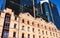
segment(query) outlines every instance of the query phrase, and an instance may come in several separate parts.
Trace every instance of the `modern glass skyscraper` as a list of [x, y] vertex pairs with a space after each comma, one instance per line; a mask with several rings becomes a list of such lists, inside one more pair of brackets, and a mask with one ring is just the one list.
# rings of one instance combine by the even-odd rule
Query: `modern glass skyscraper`
[[52, 14], [50, 4], [48, 0], [43, 0], [41, 1], [40, 2], [41, 6], [42, 10], [41, 8], [42, 12], [41, 10], [42, 14], [42, 18], [47, 21], [50, 22], [50, 21], [53, 22], [53, 18], [51, 12]]
[[34, 15], [33, 10], [33, 6], [37, 7], [36, 6], [37, 4], [37, 0], [34, 0], [34, 5], [33, 4], [33, 0], [20, 0], [20, 12], [28, 12], [33, 16]]
[[8, 8], [12, 9], [15, 13], [15, 14], [19, 14], [20, 10], [20, 0], [6, 0], [5, 8]]
[[33, 14], [33, 1], [31, 0], [20, 0], [20, 12], [30, 12], [28, 13]]
[[51, 16], [49, 6], [50, 5], [46, 2], [45, 1], [42, 5], [43, 13], [43, 15], [45, 15], [48, 21], [51, 21]]
[[[49, 2], [51, 1], [48, 2], [44, 0], [43, 0], [40, 2], [41, 6], [40, 7], [42, 6], [42, 9], [40, 8], [41, 10], [43, 10], [39, 12], [39, 10], [36, 15], [38, 16], [36, 17], [39, 17], [40, 19], [40, 17], [49, 22], [53, 22], [58, 28], [59, 30], [60, 28], [60, 17], [58, 13], [57, 6], [53, 3]], [[37, 8], [38, 10], [39, 8], [39, 7]], [[41, 12], [42, 14], [39, 13]], [[38, 4], [37, 6], [39, 6]]]
[[37, 10], [36, 14], [36, 18], [40, 18], [42, 14], [41, 11], [40, 3], [41, 2], [37, 3], [37, 5], [36, 12]]
[[33, 0], [0, 0], [2, 1], [0, 5], [0, 8], [1, 10], [5, 8], [9, 8], [13, 10], [15, 13], [15, 14], [19, 14], [19, 12], [28, 12], [33, 16], [34, 15], [33, 10], [33, 5], [35, 8], [37, 4], [37, 0], [34, 0], [34, 6], [33, 4]]
[[52, 14], [54, 19], [54, 23], [58, 28], [59, 30], [60, 28], [60, 17], [58, 13], [57, 6], [55, 4], [50, 2], [51, 6]]

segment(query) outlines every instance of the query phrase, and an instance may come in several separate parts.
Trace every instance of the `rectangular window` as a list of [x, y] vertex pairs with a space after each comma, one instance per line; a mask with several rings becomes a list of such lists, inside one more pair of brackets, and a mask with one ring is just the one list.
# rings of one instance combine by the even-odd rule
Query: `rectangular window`
[[24, 38], [24, 32], [22, 35], [22, 38]]
[[16, 24], [14, 24], [14, 28], [16, 28]]
[[50, 32], [51, 37], [52, 36], [52, 32]]
[[22, 26], [22, 30], [24, 30], [24, 26]]
[[41, 38], [41, 36], [38, 37]]
[[33, 33], [34, 32], [34, 28], [32, 28]]
[[38, 34], [40, 34], [40, 29], [38, 29]]
[[54, 38], [55, 37], [55, 33], [53, 33]]
[[38, 25], [37, 23], [38, 27], [40, 27], [39, 24]]
[[8, 31], [4, 31], [3, 34], [3, 38], [8, 38]]
[[5, 22], [5, 24], [4, 28], [9, 29], [9, 25], [11, 24]]
[[46, 35], [48, 35], [48, 32], [46, 30]]
[[22, 21], [23, 24], [25, 22], [23, 18]]
[[57, 38], [57, 33], [56, 36]]
[[7, 14], [5, 17], [5, 21], [10, 22], [10, 17], [11, 19], [10, 15]]
[[17, 20], [17, 16], [15, 16], [15, 20]]
[[44, 31], [42, 31], [43, 36], [44, 35]]
[[13, 32], [13, 37], [16, 38], [16, 32]]
[[33, 35], [33, 38], [35, 38], [35, 35]]
[[27, 24], [29, 24], [29, 21], [27, 21]]
[[28, 27], [28, 31], [30, 31], [30, 27]]
[[32, 22], [33, 27], [34, 26], [34, 22]]
[[28, 34], [28, 38], [30, 38], [30, 34]]

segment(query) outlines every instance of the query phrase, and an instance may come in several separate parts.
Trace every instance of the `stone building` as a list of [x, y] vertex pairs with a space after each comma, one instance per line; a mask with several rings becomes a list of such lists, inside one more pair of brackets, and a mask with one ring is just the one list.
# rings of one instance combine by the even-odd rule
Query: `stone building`
[[17, 16], [13, 14], [15, 13], [11, 11], [13, 10], [7, 8], [6, 10], [2, 11], [0, 11], [0, 38], [60, 38], [60, 30], [57, 29], [55, 25], [51, 22], [47, 22], [41, 18], [35, 18], [31, 16], [28, 12], [26, 13], [21, 13]]

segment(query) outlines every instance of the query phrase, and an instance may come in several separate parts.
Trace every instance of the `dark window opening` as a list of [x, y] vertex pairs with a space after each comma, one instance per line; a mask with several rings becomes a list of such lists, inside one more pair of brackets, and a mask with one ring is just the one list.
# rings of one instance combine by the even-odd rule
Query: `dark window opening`
[[30, 38], [30, 34], [28, 34], [28, 38]]
[[29, 21], [26, 22], [29, 24]]
[[45, 38], [44, 35], [43, 38]]
[[42, 31], [43, 36], [44, 35], [44, 31]]
[[15, 16], [15, 20], [17, 20], [17, 16]]
[[46, 29], [47, 29], [46, 25], [45, 28]]
[[41, 38], [41, 36], [38, 37]]
[[33, 27], [34, 26], [34, 22], [32, 22]]
[[24, 23], [24, 19], [22, 19], [22, 23]]
[[8, 14], [6, 14], [5, 19], [5, 21], [10, 22], [10, 15]]
[[40, 27], [39, 24], [38, 25], [37, 23], [38, 27]]
[[30, 27], [28, 27], [28, 31], [30, 31]]
[[34, 28], [32, 28], [33, 33], [34, 32]]
[[22, 38], [24, 38], [24, 32], [22, 35]]
[[38, 33], [40, 34], [40, 29], [38, 29]]
[[5, 24], [4, 29], [7, 30], [8, 30], [10, 25], [9, 23], [4, 22], [4, 26]]
[[14, 38], [16, 38], [16, 32], [14, 32], [13, 35]]
[[46, 30], [46, 35], [48, 35], [48, 32]]
[[35, 35], [33, 35], [33, 38], [35, 38]]
[[24, 30], [24, 26], [22, 26], [22, 30]]
[[14, 28], [16, 28], [16, 24], [14, 24]]

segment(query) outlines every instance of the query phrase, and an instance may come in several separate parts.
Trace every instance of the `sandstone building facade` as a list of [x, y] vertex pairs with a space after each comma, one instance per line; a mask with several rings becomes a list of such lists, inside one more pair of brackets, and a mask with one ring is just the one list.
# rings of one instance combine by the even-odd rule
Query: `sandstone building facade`
[[19, 16], [14, 15], [14, 11], [13, 13], [12, 10], [7, 8], [6, 10], [2, 11], [0, 11], [0, 38], [60, 38], [60, 30], [57, 29], [55, 25], [51, 22], [49, 22], [49, 23], [44, 20], [41, 18], [35, 18], [31, 16], [28, 12], [26, 13], [20, 13]]

